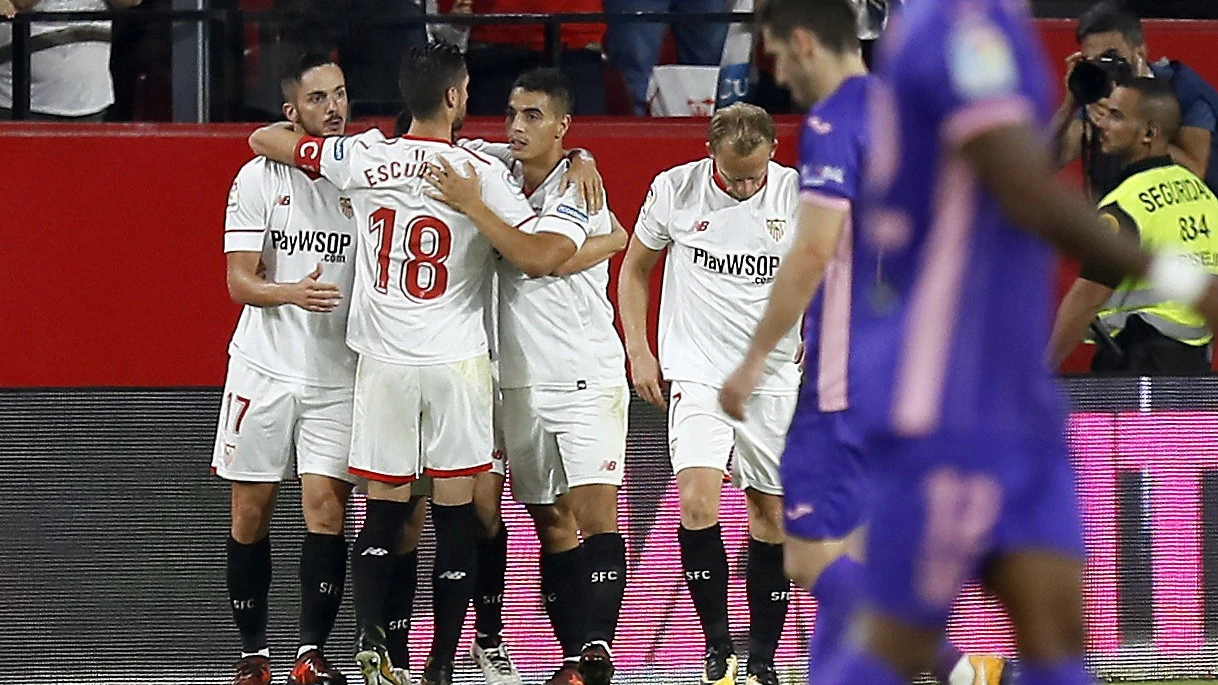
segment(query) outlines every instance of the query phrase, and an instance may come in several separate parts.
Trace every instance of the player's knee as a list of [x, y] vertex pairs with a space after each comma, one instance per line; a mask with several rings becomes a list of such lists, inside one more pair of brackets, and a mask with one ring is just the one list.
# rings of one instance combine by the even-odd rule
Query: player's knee
[[566, 509], [553, 505], [529, 505], [527, 509], [534, 522], [537, 533], [542, 549], [547, 552], [562, 551], [573, 548], [579, 544], [578, 528], [573, 515]]
[[231, 507], [231, 536], [241, 544], [251, 544], [265, 537], [268, 533], [273, 506], [274, 492], [273, 487], [267, 488], [244, 484], [233, 488]]
[[718, 492], [712, 492], [696, 483], [688, 482], [680, 488], [679, 497], [680, 501], [681, 523], [685, 528], [693, 530], [705, 529], [716, 524], [719, 520], [719, 501]]
[[767, 495], [754, 490], [748, 490], [748, 517], [749, 529], [751, 537], [762, 542], [773, 544], [781, 544], [785, 542], [785, 536], [781, 503], [781, 498], [777, 496]]
[[303, 498], [302, 507], [307, 530], [312, 533], [331, 535], [338, 535], [343, 533], [345, 516], [345, 499], [333, 493], [318, 493], [311, 496], [307, 495]]
[[566, 496], [580, 533], [586, 538], [600, 534], [617, 532], [617, 500], [618, 488], [610, 485], [595, 484], [576, 487]]

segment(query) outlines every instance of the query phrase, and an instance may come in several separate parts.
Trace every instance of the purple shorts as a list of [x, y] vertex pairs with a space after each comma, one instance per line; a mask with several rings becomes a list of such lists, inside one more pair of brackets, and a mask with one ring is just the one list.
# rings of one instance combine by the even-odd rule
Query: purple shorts
[[861, 437], [851, 428], [851, 411], [827, 413], [801, 410], [798, 405], [789, 428], [785, 447], [780, 463], [780, 476], [783, 489], [785, 527], [788, 534], [807, 540], [831, 540], [844, 538], [863, 523], [867, 477]]
[[870, 455], [873, 467], [867, 546], [867, 595], [872, 604], [882, 612], [923, 627], [945, 626], [953, 602], [964, 582], [978, 578], [986, 562], [1003, 553], [1032, 549], [1055, 552], [1070, 558], [1084, 558], [1081, 520], [1077, 504], [1074, 473], [1063, 438], [1003, 443], [997, 440], [965, 440], [936, 437], [918, 440], [887, 438], [877, 443]]

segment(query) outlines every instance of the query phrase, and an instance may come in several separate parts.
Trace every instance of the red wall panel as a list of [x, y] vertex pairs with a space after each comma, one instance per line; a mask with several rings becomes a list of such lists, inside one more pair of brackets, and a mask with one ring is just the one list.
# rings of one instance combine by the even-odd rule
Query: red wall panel
[[[0, 215], [8, 294], [0, 311], [4, 325], [0, 346], [0, 386], [169, 386], [222, 384], [226, 359], [225, 347], [239, 311], [225, 293], [221, 232], [226, 194], [233, 174], [249, 156], [245, 141], [249, 125], [36, 125], [0, 124], [0, 168], [6, 169], [6, 203]], [[577, 120], [567, 142], [593, 150], [605, 176], [611, 207], [625, 225], [631, 225], [651, 179], [658, 170], [704, 155], [705, 120], [587, 119]], [[1147, 34], [1154, 55], [1165, 52], [1185, 60], [1218, 84], [1218, 22], [1150, 22]], [[1075, 48], [1070, 22], [1045, 22], [1044, 39], [1056, 66]], [[788, 164], [794, 161], [797, 117], [781, 120], [778, 160]], [[465, 134], [492, 137], [500, 132], [497, 120], [472, 121]], [[1070, 368], [1082, 369], [1086, 355], [1075, 353]], [[1060, 276], [1064, 286], [1074, 275], [1067, 265]]]

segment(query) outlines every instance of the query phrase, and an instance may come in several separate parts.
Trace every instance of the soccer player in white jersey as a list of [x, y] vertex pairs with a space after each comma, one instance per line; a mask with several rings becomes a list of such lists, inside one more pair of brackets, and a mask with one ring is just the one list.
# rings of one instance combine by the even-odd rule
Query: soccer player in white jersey
[[[480, 150], [504, 160], [539, 216], [558, 216], [590, 237], [568, 260], [529, 272], [530, 263], [516, 264], [510, 245], [499, 265], [499, 341], [504, 443], [511, 460], [512, 491], [532, 516], [541, 544], [540, 579], [548, 613], [565, 660], [549, 681], [550, 685], [607, 683], [613, 674], [610, 653], [625, 585], [625, 544], [617, 528], [617, 495], [624, 466], [627, 396], [623, 353], [607, 294], [609, 257], [625, 246], [625, 232], [604, 207], [589, 212], [562, 180], [570, 163], [563, 151], [563, 139], [571, 124], [571, 87], [559, 71], [540, 68], [520, 75], [511, 91], [507, 111], [507, 145], [479, 145]], [[435, 176], [442, 197], [476, 216], [480, 211], [480, 191], [472, 181], [439, 171]]]
[[[554, 241], [528, 248], [540, 259], [569, 246], [572, 254], [586, 234], [558, 217], [537, 217], [500, 163], [452, 145], [451, 140], [466, 114], [468, 74], [460, 50], [449, 44], [433, 43], [410, 50], [400, 75], [405, 104], [413, 118], [408, 135], [388, 141], [377, 135], [335, 139], [308, 138], [278, 125], [262, 128], [249, 139], [254, 151], [319, 172], [352, 195], [361, 245], [348, 326], [347, 344], [358, 353], [350, 471], [369, 479], [367, 518], [351, 553], [359, 639], [357, 660], [367, 683], [399, 685], [385, 650], [384, 602], [393, 582], [391, 550], [410, 511], [411, 482], [423, 473], [432, 476], [432, 517], [436, 528], [437, 556], [433, 572], [435, 637], [422, 679], [430, 685], [448, 685], [466, 611], [473, 592], [478, 524], [472, 503], [474, 474], [490, 469], [492, 446], [492, 383], [483, 318], [485, 289], [492, 270], [491, 245], [481, 234], [489, 225], [511, 234], [552, 237]], [[468, 168], [495, 210], [476, 222], [432, 197], [424, 175], [435, 164]]]
[[[302, 505], [307, 531], [301, 554], [300, 648], [288, 681], [297, 685], [346, 682], [341, 673], [329, 665], [320, 653], [340, 607], [345, 576], [347, 547], [343, 532], [345, 506], [355, 478], [347, 472], [356, 356], [345, 345], [347, 308], [355, 262], [355, 232], [350, 201], [331, 183], [307, 172], [258, 157], [242, 166], [230, 191], [224, 233], [228, 287], [234, 301], [245, 305], [229, 348], [230, 357], [213, 460], [213, 471], [232, 483], [231, 533], [227, 546], [227, 579], [229, 598], [243, 645], [233, 685], [266, 685], [271, 681], [267, 636], [267, 597], [271, 576], [269, 525], [279, 481], [292, 475], [292, 456], [302, 485]], [[285, 114], [295, 128], [313, 136], [339, 136], [344, 132], [348, 111], [344, 73], [328, 56], [303, 55], [291, 65], [282, 81]]]
[[[798, 201], [798, 172], [771, 161], [777, 141], [771, 116], [755, 106], [740, 103], [716, 111], [709, 124], [708, 157], [660, 173], [653, 182], [638, 219], [619, 277], [619, 304], [635, 388], [644, 400], [665, 409], [662, 382], [671, 382], [671, 399], [668, 404], [670, 453], [680, 492], [681, 523], [678, 534], [685, 577], [707, 641], [702, 680], [705, 685], [732, 685], [738, 668], [728, 624], [728, 566], [719, 523], [720, 490], [731, 458], [731, 478], [746, 494], [750, 538], [746, 574], [750, 621], [748, 681], [751, 685], [777, 685], [773, 660], [787, 612], [790, 586], [783, 569], [782, 493], [777, 465], [797, 397], [800, 373], [796, 360], [800, 332], [792, 326], [766, 360], [765, 373], [750, 404], [747, 422], [732, 422], [719, 406], [718, 389], [749, 345], [751, 333], [763, 313], [772, 282], [793, 241]], [[658, 363], [650, 348], [647, 324], [650, 274], [664, 250], [668, 250], [661, 301]]]

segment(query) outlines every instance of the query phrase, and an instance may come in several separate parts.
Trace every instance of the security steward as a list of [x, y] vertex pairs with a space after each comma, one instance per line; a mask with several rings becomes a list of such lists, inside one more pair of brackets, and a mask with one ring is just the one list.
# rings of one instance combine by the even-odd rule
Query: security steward
[[[1218, 275], [1218, 199], [1201, 178], [1169, 158], [1168, 145], [1180, 127], [1180, 106], [1169, 84], [1160, 80], [1139, 77], [1117, 87], [1111, 94], [1099, 127], [1103, 152], [1123, 161], [1122, 181], [1099, 204], [1100, 215], [1113, 230], [1137, 240], [1150, 252], [1170, 251]], [[1051, 368], [1057, 368], [1081, 338], [1098, 345], [1091, 371], [1135, 375], [1190, 375], [1210, 372], [1212, 335], [1201, 315], [1183, 303], [1167, 300], [1143, 280], [1121, 280], [1086, 264], [1059, 307], [1048, 350]]]

